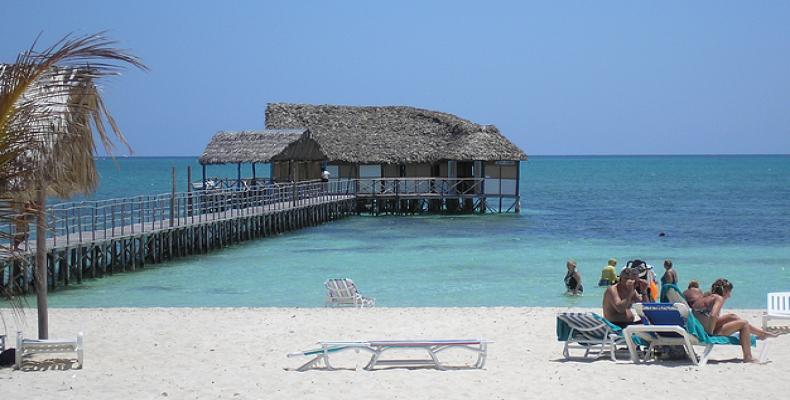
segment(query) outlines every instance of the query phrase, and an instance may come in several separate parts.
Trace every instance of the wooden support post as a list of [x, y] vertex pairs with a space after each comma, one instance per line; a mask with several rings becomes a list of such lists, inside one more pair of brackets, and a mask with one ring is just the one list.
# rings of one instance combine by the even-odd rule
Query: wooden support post
[[237, 190], [241, 190], [242, 189], [241, 172], [241, 163], [237, 163]]
[[515, 202], [516, 200], [515, 207], [515, 212], [516, 214], [520, 214], [521, 205], [520, 204], [520, 160], [516, 162], [516, 185], [515, 192], [516, 190], [515, 196], [516, 194]]
[[192, 186], [192, 170], [191, 166], [187, 166], [187, 205], [186, 203], [187, 210], [187, 214], [184, 216], [192, 216], [193, 212], [192, 207], [193, 209]]
[[481, 198], [480, 202], [481, 206], [481, 213], [485, 213], [487, 210], [485, 187], [485, 177], [486, 179], [485, 171], [485, 167], [486, 161], [480, 161], [481, 169], [480, 167], [480, 172], [481, 181], [480, 186]]
[[501, 165], [498, 165], [498, 180], [499, 186], [498, 190], [499, 200], [499, 208], [498, 212], [501, 213], [502, 211], [502, 170]]
[[175, 200], [176, 190], [176, 168], [172, 167], [171, 171], [172, 179], [171, 195], [170, 204], [169, 226], [172, 227], [174, 226]]

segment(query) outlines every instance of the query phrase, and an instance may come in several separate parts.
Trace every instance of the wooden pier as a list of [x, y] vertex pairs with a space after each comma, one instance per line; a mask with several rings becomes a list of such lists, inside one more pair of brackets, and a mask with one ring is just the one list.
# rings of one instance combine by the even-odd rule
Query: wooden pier
[[[429, 213], [488, 212], [519, 211], [519, 198], [517, 194], [486, 192], [482, 179], [414, 178], [377, 178], [254, 185], [245, 189], [199, 190], [186, 192], [108, 200], [75, 202], [58, 204], [47, 209], [49, 232], [47, 242], [48, 285], [51, 290], [81, 282], [85, 279], [142, 269], [147, 266], [190, 255], [201, 254], [243, 241], [266, 237], [362, 213], [403, 215]], [[22, 238], [12, 225], [0, 227], [11, 236], [20, 238], [18, 258], [0, 260], [0, 286], [24, 293], [33, 292], [34, 240], [28, 235]]]

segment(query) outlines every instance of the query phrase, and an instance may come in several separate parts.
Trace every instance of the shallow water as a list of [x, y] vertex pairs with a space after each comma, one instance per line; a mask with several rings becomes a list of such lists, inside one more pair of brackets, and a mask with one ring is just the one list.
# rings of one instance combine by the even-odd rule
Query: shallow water
[[[734, 282], [735, 288], [729, 307], [764, 308], [766, 292], [790, 289], [790, 156], [658, 156], [654, 157], [534, 157], [522, 167], [522, 211], [520, 215], [388, 217], [355, 217], [271, 238], [249, 242], [207, 255], [192, 257], [125, 274], [95, 280], [51, 294], [50, 305], [59, 307], [174, 306], [323, 306], [323, 281], [330, 277], [352, 277], [365, 294], [376, 297], [379, 306], [600, 306], [603, 289], [595, 287], [602, 267], [611, 256], [621, 261], [636, 258], [645, 259], [660, 270], [663, 258], [674, 260], [682, 286], [690, 279], [699, 279], [704, 286], [721, 276]], [[180, 174], [194, 159], [176, 158], [172, 159], [119, 159], [116, 166], [105, 160], [99, 162], [103, 181], [96, 197], [104, 198], [170, 190], [170, 165], [178, 166]], [[564, 261], [570, 256], [578, 261], [586, 291], [582, 297], [563, 296]], [[208, 174], [236, 176], [234, 167], [214, 168]], [[201, 170], [193, 167], [195, 181]]]

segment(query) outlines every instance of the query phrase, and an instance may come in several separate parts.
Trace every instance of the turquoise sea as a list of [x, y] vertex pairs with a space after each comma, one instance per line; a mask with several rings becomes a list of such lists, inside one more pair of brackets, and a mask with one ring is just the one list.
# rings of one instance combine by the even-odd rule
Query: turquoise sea
[[[376, 297], [378, 306], [600, 306], [603, 290], [595, 286], [607, 258], [616, 257], [622, 266], [628, 259], [643, 258], [660, 270], [663, 259], [673, 259], [683, 285], [690, 279], [700, 280], [704, 287], [720, 276], [730, 279], [736, 286], [729, 307], [763, 308], [766, 292], [790, 290], [790, 156], [628, 156], [580, 157], [533, 157], [522, 165], [522, 211], [520, 215], [381, 217], [357, 217], [235, 246], [207, 255], [186, 258], [131, 273], [99, 279], [52, 293], [49, 304], [58, 307], [248, 306], [323, 307], [323, 281], [330, 277], [353, 277], [364, 294]], [[170, 191], [170, 167], [177, 166], [179, 191], [186, 187], [186, 165], [193, 165], [193, 179], [200, 178], [200, 169], [194, 158], [124, 158], [115, 160], [99, 159], [101, 185], [93, 197], [106, 198]], [[566, 258], [577, 259], [586, 289], [582, 297], [565, 297], [563, 282]], [[235, 166], [209, 168], [209, 176], [236, 176]]]

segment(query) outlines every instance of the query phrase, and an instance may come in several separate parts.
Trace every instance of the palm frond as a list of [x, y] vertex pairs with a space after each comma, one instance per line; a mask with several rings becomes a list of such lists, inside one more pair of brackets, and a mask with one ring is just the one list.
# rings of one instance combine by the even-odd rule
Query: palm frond
[[31, 197], [32, 172], [43, 169], [48, 172], [45, 177], [50, 195], [65, 197], [93, 191], [97, 180], [93, 158], [96, 148], [94, 133], [107, 152], [112, 155], [114, 140], [130, 149], [120, 129], [104, 105], [99, 89], [93, 84], [98, 78], [116, 75], [127, 65], [147, 70], [140, 60], [126, 51], [112, 47], [117, 43], [98, 34], [73, 38], [69, 35], [42, 51], [35, 51], [35, 45], [18, 56], [15, 64], [0, 66], [0, 185], [3, 189], [15, 192], [20, 198]]

